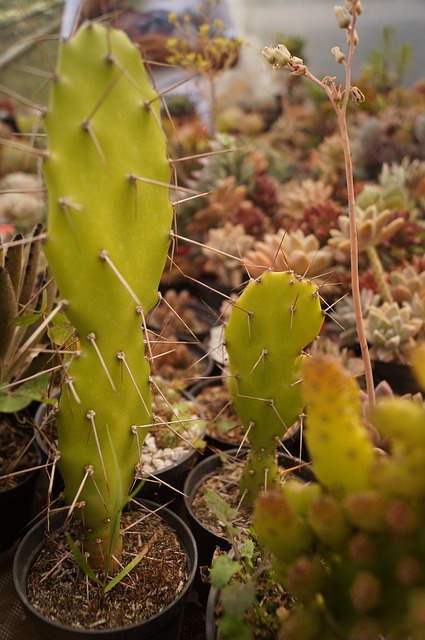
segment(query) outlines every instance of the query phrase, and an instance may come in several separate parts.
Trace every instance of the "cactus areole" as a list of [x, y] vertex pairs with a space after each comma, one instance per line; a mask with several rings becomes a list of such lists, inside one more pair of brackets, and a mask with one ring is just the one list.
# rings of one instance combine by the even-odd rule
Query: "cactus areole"
[[65, 482], [66, 502], [71, 505], [75, 498], [82, 508], [76, 509], [84, 525], [84, 549], [93, 568], [104, 568], [108, 554], [119, 558], [122, 543], [119, 535], [114, 549], [110, 549], [111, 525], [124, 504], [133, 481], [146, 428], [139, 428], [151, 424], [150, 372], [143, 332], [144, 317], [157, 301], [159, 280], [165, 265], [172, 221], [172, 207], [169, 200], [170, 165], [160, 124], [158, 96], [149, 83], [139, 52], [124, 33], [98, 24], [84, 24], [73, 38], [61, 45], [56, 79], [52, 86], [49, 109], [44, 119], [49, 149], [43, 166], [48, 192], [48, 230], [45, 251], [58, 285], [61, 297], [66, 303], [66, 315], [76, 328], [79, 341], [79, 354], [71, 363], [61, 396], [57, 422], [61, 472]]

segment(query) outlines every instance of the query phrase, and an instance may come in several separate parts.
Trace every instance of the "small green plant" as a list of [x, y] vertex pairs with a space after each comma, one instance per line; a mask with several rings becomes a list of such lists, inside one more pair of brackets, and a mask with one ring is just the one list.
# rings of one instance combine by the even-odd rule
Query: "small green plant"
[[220, 554], [215, 557], [209, 573], [210, 582], [220, 593], [220, 615], [218, 621], [219, 636], [221, 640], [252, 640], [260, 628], [267, 628], [268, 637], [278, 630], [278, 608], [287, 605], [291, 599], [283, 590], [278, 583], [272, 567], [270, 554], [265, 552], [256, 539], [253, 530], [246, 536], [241, 536], [234, 523], [238, 515], [238, 511], [229, 506], [217, 493], [207, 488], [204, 495], [205, 501], [210, 510], [226, 528], [226, 536], [232, 546], [231, 554]]

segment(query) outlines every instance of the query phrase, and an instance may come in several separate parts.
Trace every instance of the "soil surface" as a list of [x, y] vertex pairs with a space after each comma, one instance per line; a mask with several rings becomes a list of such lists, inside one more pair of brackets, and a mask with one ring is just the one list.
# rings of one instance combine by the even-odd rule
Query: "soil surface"
[[[121, 522], [124, 533], [123, 565], [127, 565], [146, 546], [147, 554], [123, 580], [102, 598], [99, 587], [85, 576], [79, 568], [62, 534], [46, 537], [46, 544], [34, 565], [28, 579], [28, 597], [33, 606], [46, 616], [66, 625], [90, 629], [107, 629], [131, 625], [153, 616], [172, 603], [185, 586], [188, 577], [186, 556], [173, 529], [158, 516], [144, 510], [124, 513]], [[76, 520], [69, 529], [74, 540], [79, 539], [79, 526]]]

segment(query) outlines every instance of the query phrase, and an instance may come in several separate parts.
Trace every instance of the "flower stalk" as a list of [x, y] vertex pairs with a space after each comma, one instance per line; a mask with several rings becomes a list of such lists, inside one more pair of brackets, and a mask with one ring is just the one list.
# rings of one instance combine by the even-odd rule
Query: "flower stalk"
[[[357, 16], [361, 13], [361, 6], [359, 0], [351, 0], [347, 3], [348, 14], [343, 7], [335, 7], [335, 13], [339, 27], [347, 30], [348, 53], [346, 59], [338, 53], [337, 62], [345, 65], [345, 83], [344, 87], [335, 82], [335, 77], [327, 76], [321, 80], [311, 73], [301, 59], [293, 56], [286, 62], [287, 57], [284, 45], [273, 48], [264, 48], [263, 55], [268, 62], [273, 65], [273, 69], [287, 68], [292, 75], [303, 75], [323, 90], [329, 98], [336, 115], [343, 148], [347, 191], [347, 201], [349, 217], [350, 243], [351, 284], [357, 331], [364, 367], [365, 380], [368, 399], [371, 409], [375, 404], [375, 396], [372, 369], [362, 312], [360, 291], [359, 272], [359, 255], [356, 220], [356, 208], [353, 171], [351, 148], [347, 124], [347, 110], [350, 97], [357, 103], [364, 101], [364, 97], [358, 88], [351, 85], [351, 72], [355, 48], [358, 42], [358, 37], [356, 29]], [[335, 47], [333, 53], [335, 57]]]

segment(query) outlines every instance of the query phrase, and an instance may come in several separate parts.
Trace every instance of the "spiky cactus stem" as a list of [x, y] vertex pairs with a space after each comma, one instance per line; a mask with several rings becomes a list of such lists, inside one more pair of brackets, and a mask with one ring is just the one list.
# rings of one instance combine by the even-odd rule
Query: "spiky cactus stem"
[[84, 505], [78, 512], [84, 526], [84, 549], [93, 568], [108, 569], [108, 555], [120, 559], [121, 539], [119, 534], [115, 549], [110, 548], [111, 527], [126, 500], [147, 429], [138, 427], [151, 424], [150, 371], [143, 336], [144, 317], [157, 301], [159, 280], [165, 264], [173, 209], [168, 199], [170, 166], [159, 118], [158, 96], [149, 83], [138, 51], [123, 32], [95, 24], [85, 24], [73, 38], [61, 46], [57, 76], [52, 88], [50, 106], [44, 120], [49, 146], [44, 168], [49, 200], [48, 233], [45, 250], [66, 307], [66, 314], [79, 332], [79, 355], [71, 362], [66, 385], [62, 392], [57, 420], [61, 472], [65, 482], [66, 502]]
[[[297, 598], [298, 602], [283, 621], [279, 637], [301, 640], [376, 638], [423, 638], [425, 631], [424, 611], [425, 569], [423, 549], [425, 514], [425, 411], [422, 403], [404, 398], [382, 398], [368, 418], [389, 445], [390, 455], [375, 449], [361, 416], [360, 391], [355, 381], [343, 370], [340, 362], [327, 356], [305, 360], [303, 380], [308, 417], [307, 442], [318, 482], [306, 484], [290, 478], [277, 492], [263, 493], [257, 501], [254, 516], [255, 530], [263, 544], [273, 552], [275, 568], [284, 588]], [[412, 360], [419, 382], [425, 383], [425, 344], [414, 352]]]
[[234, 406], [240, 417], [251, 446], [241, 482], [241, 491], [247, 491], [246, 501], [252, 503], [261, 488], [272, 488], [278, 482], [278, 471], [275, 458], [275, 452], [280, 440], [297, 419], [303, 407], [302, 393], [300, 383], [300, 366], [304, 357], [303, 349], [317, 337], [323, 322], [323, 315], [317, 288], [314, 284], [291, 272], [268, 272], [249, 284], [236, 302], [225, 330], [225, 338], [231, 376], [229, 383], [233, 398]]

